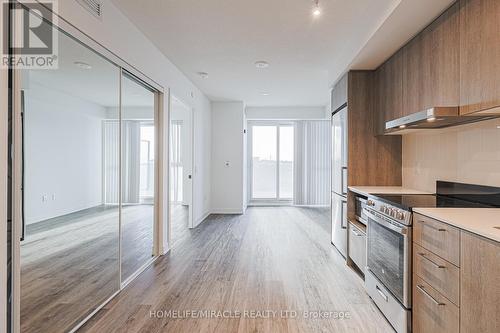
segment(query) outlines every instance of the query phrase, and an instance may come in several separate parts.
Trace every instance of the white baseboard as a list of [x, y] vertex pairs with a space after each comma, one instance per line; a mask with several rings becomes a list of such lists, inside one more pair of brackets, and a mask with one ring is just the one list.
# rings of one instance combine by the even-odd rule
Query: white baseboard
[[206, 220], [211, 213], [211, 211], [208, 211], [206, 212], [201, 216], [202, 217], [194, 221], [194, 225], [193, 227], [195, 228], [200, 225], [200, 224]]
[[244, 214], [244, 213], [243, 209], [239, 209], [223, 208], [215, 208], [217, 209], [212, 209], [211, 214], [236, 214], [240, 215]]

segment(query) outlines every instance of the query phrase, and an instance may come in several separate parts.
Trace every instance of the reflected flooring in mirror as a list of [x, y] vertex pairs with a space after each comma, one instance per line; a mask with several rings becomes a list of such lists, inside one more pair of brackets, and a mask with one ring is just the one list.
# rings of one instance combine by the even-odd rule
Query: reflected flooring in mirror
[[[26, 238], [21, 244], [21, 329], [22, 333], [41, 332], [67, 332], [95, 310], [95, 306], [102, 303], [119, 290], [119, 271], [118, 210], [116, 206], [99, 206], [26, 226]], [[123, 243], [130, 247], [124, 259], [124, 265], [130, 274], [143, 265], [153, 255], [151, 246], [153, 237], [151, 225], [153, 205], [134, 205], [123, 208], [122, 214], [127, 216], [126, 223], [123, 227]]]

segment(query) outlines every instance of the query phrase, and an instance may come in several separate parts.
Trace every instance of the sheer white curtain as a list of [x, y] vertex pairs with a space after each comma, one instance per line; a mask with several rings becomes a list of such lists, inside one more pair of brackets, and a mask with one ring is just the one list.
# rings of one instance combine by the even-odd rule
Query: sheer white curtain
[[295, 160], [294, 165], [295, 173], [294, 185], [294, 205], [326, 206], [330, 204], [331, 164], [331, 124], [329, 120], [302, 120], [296, 121], [295, 130]]
[[[141, 140], [140, 131], [141, 125], [140, 121], [127, 120], [122, 122], [122, 158], [123, 164], [122, 177], [122, 200], [125, 205], [131, 203], [136, 204], [140, 202], [140, 146]], [[104, 202], [107, 204], [118, 204], [119, 200], [119, 189], [118, 185], [119, 179], [119, 151], [120, 147], [119, 140], [119, 121], [105, 121], [103, 125], [104, 147], [103, 151], [104, 169]]]
[[174, 203], [179, 204], [183, 202], [183, 177], [182, 144], [181, 144], [183, 121], [181, 120], [175, 120], [171, 122], [170, 159], [171, 162], [170, 167], [170, 180], [171, 184], [170, 189], [171, 201]]
[[122, 202], [125, 204], [136, 204], [140, 203], [140, 161], [141, 127], [141, 122], [134, 120], [122, 120]]
[[119, 151], [120, 147], [119, 142], [119, 122], [110, 120], [103, 123], [103, 150], [104, 172], [104, 204], [111, 204], [117, 205], [119, 202], [119, 158]]

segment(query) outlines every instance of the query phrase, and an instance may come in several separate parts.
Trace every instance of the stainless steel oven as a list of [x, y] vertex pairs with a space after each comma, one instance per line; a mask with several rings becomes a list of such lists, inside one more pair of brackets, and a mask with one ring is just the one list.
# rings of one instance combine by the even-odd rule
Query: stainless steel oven
[[411, 232], [411, 213], [400, 210], [379, 202], [368, 200], [364, 210], [367, 222], [367, 268], [365, 278], [365, 285], [367, 292], [380, 309], [397, 332], [401, 333], [410, 331], [411, 323]]
[[399, 301], [403, 305], [407, 308], [411, 308], [411, 227], [399, 223], [369, 209], [365, 209], [368, 223], [367, 242], [367, 265], [370, 270]]

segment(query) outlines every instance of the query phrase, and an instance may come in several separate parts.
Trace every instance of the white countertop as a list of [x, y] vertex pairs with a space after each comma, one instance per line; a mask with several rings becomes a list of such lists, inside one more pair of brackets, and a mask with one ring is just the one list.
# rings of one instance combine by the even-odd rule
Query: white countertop
[[366, 196], [370, 194], [432, 194], [432, 193], [403, 187], [401, 186], [350, 186], [349, 189], [353, 192]]
[[496, 229], [495, 227], [500, 228], [500, 208], [414, 208], [413, 211], [420, 214], [427, 216], [459, 228], [469, 231], [473, 233], [495, 241], [500, 242], [500, 229]]

